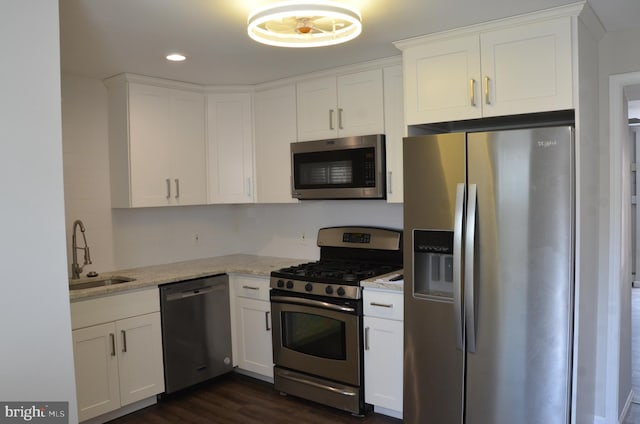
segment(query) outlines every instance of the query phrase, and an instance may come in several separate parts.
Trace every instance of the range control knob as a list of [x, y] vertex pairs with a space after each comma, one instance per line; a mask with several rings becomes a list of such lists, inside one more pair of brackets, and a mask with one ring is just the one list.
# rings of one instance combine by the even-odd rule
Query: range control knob
[[333, 293], [333, 287], [331, 286], [326, 286], [325, 291], [325, 293], [330, 295], [331, 294]]
[[345, 294], [345, 289], [343, 287], [339, 287], [337, 290], [337, 294], [340, 296], [344, 296]]
[[277, 287], [279, 288], [283, 288], [285, 283], [284, 284], [284, 280], [280, 279], [277, 282]]
[[294, 285], [293, 281], [290, 280], [286, 282], [286, 287], [287, 289], [291, 289], [295, 286]]
[[307, 292], [311, 292], [313, 289], [313, 285], [310, 283], [306, 283], [305, 288], [305, 289]]

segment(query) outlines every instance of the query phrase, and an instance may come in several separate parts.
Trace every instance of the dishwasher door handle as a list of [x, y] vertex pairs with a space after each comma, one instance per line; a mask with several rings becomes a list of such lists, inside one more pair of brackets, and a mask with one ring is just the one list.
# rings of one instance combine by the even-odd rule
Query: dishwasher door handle
[[198, 296], [205, 295], [217, 291], [223, 291], [226, 289], [224, 285], [220, 285], [216, 286], [209, 286], [193, 289], [187, 290], [166, 295], [166, 300], [171, 301], [183, 299]]

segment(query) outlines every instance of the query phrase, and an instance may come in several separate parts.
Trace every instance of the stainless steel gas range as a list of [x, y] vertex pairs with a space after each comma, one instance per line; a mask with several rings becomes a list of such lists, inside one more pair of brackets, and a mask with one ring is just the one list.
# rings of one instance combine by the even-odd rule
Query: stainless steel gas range
[[402, 268], [402, 231], [384, 228], [351, 226], [323, 228], [318, 231], [317, 244], [321, 249], [320, 260], [291, 267], [272, 272], [270, 281], [273, 324], [274, 382], [276, 390], [318, 402], [362, 416], [367, 409], [364, 400], [362, 300], [360, 281], [391, 272]]

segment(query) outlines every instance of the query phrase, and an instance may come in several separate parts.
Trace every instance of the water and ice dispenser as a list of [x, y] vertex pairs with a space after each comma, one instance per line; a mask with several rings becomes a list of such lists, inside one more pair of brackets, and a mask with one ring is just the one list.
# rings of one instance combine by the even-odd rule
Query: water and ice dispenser
[[453, 231], [431, 230], [417, 230], [413, 230], [413, 252], [414, 256], [413, 283], [413, 297], [446, 301], [453, 299]]

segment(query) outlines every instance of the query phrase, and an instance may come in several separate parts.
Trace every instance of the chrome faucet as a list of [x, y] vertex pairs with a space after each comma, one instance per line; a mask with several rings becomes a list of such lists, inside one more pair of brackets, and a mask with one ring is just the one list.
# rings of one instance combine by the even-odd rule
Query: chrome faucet
[[[92, 263], [91, 261], [89, 248], [87, 244], [85, 233], [85, 229], [84, 225], [81, 220], [75, 220], [73, 224], [72, 241], [72, 255], [73, 259], [71, 269], [72, 267], [72, 274], [71, 279], [78, 279], [83, 270], [84, 266]], [[77, 247], [76, 230], [79, 226], [83, 239], [84, 243], [84, 247]], [[84, 250], [84, 261], [82, 266], [78, 264], [77, 250]]]

